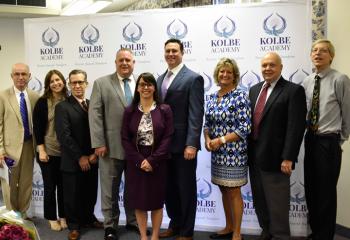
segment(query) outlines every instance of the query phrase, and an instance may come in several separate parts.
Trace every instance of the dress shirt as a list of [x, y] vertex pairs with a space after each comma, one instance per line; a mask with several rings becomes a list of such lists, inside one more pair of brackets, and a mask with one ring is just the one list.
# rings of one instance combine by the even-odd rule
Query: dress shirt
[[[31, 104], [26, 90], [24, 90], [23, 92], [24, 94], [27, 108], [28, 116], [28, 120], [30, 133], [31, 135], [33, 131], [32, 126], [32, 119]], [[16, 98], [18, 102], [18, 106], [20, 106], [20, 95], [22, 91], [18, 90], [15, 86], [14, 89], [14, 90], [16, 97]]]
[[[267, 94], [265, 102], [266, 103], [274, 88], [278, 81], [281, 77], [281, 75], [278, 79], [270, 83], [270, 86], [267, 91]], [[258, 103], [258, 100], [262, 91], [264, 88], [264, 87], [267, 83], [265, 82], [262, 87], [261, 89], [258, 97], [256, 103]], [[256, 106], [255, 104], [254, 109]]]
[[[317, 133], [318, 134], [341, 133], [341, 143], [348, 139], [350, 131], [350, 79], [346, 75], [330, 68], [328, 68], [316, 74], [320, 76], [320, 79], [319, 116], [318, 125], [319, 125]], [[314, 73], [305, 78], [303, 85], [305, 89], [307, 104], [308, 113], [311, 107], [314, 85], [314, 80], [316, 73]]]
[[170, 78], [167, 88], [168, 89], [171, 84], [184, 65], [185, 64], [181, 63], [179, 65], [172, 69], [168, 69], [167, 72], [170, 71], [173, 73], [170, 77]]
[[[129, 77], [126, 78], [130, 80], [128, 81], [131, 91], [132, 95], [134, 95], [134, 92], [136, 85], [135, 79], [134, 78], [132, 73]], [[123, 79], [126, 79], [122, 77], [118, 74], [117, 74], [119, 81], [121, 87], [124, 94], [125, 96], [124, 84]]]

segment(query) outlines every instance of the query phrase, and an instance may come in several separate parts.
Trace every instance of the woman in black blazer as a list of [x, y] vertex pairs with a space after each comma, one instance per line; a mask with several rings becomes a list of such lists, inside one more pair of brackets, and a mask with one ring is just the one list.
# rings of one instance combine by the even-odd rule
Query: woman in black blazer
[[[45, 77], [44, 88], [44, 94], [37, 102], [33, 111], [33, 130], [37, 146], [37, 160], [41, 169], [44, 185], [44, 217], [49, 220], [49, 223], [52, 230], [57, 231], [67, 228], [64, 211], [63, 202], [62, 179], [60, 168], [61, 157], [60, 148], [54, 127], [54, 114], [56, 104], [63, 100], [67, 97], [68, 92], [65, 79], [61, 72], [57, 70], [50, 70]], [[59, 219], [57, 218], [56, 195], [56, 188], [57, 190], [57, 202]]]

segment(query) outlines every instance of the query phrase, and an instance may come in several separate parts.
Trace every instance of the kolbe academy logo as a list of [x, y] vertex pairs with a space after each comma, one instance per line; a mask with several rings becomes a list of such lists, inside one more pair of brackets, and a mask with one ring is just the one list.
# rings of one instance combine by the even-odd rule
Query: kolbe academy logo
[[100, 33], [98, 29], [98, 28], [91, 24], [87, 24], [82, 30], [80, 35], [82, 42], [86, 45], [79, 46], [78, 50], [79, 54], [79, 57], [83, 59], [88, 58], [102, 58], [104, 53], [103, 49], [103, 45], [99, 45], [97, 44], [100, 37]]
[[290, 75], [289, 80], [290, 81], [297, 84], [301, 85], [306, 77], [310, 74], [309, 73], [303, 69], [298, 69]]
[[250, 87], [260, 82], [261, 80], [260, 76], [256, 73], [253, 71], [247, 71], [241, 76], [239, 85], [240, 89], [242, 89], [246, 91], [249, 91]]
[[213, 28], [214, 34], [220, 38], [216, 39], [212, 39], [210, 43], [211, 45], [212, 53], [238, 53], [240, 50], [240, 39], [238, 38], [234, 38], [233, 35], [236, 30], [236, 25], [233, 19], [226, 16], [222, 16], [217, 20], [215, 22]]
[[40, 171], [38, 170], [34, 170], [33, 175], [32, 192], [32, 200], [36, 202], [41, 202], [43, 201], [44, 191], [44, 186]]
[[[253, 203], [253, 198], [252, 193], [250, 189], [243, 189], [242, 194], [243, 204], [244, 209], [243, 211], [245, 216], [250, 215], [255, 215], [255, 211]], [[247, 190], [249, 191], [246, 191]]]
[[287, 22], [285, 18], [279, 14], [277, 13], [272, 13], [264, 19], [263, 24], [263, 29], [266, 34], [270, 36], [266, 37], [261, 37], [260, 40], [260, 45], [261, 49], [260, 50], [264, 52], [275, 51], [289, 51], [290, 49], [291, 41], [291, 37], [282, 35], [285, 31], [287, 27]]
[[132, 50], [135, 56], [146, 56], [146, 43], [144, 43], [138, 42], [141, 40], [143, 33], [142, 27], [138, 24], [135, 22], [129, 22], [123, 29], [122, 35], [124, 39], [127, 43], [125, 43], [121, 44], [121, 48], [128, 48]]
[[200, 213], [215, 213], [216, 209], [216, 201], [210, 200], [210, 197], [212, 193], [212, 187], [211, 185], [206, 179], [202, 178], [197, 180], [197, 212]]
[[205, 92], [208, 92], [211, 88], [213, 84], [213, 78], [209, 75], [207, 73], [203, 72], [202, 76], [204, 80], [204, 88]]
[[63, 48], [61, 47], [57, 47], [58, 44], [60, 40], [60, 36], [59, 32], [55, 29], [51, 27], [48, 27], [42, 34], [42, 42], [45, 47], [41, 48], [40, 49], [40, 54], [41, 60], [62, 60], [63, 58]]
[[184, 53], [187, 54], [191, 54], [192, 52], [192, 41], [186, 41], [184, 40], [188, 33], [188, 27], [186, 23], [180, 19], [173, 19], [167, 26], [167, 28], [166, 32], [169, 38], [173, 38], [181, 40], [182, 44], [183, 42], [184, 49]]
[[290, 217], [301, 218], [306, 218], [307, 216], [307, 211], [305, 195], [304, 184], [299, 181], [295, 181], [291, 183], [291, 185], [290, 208]]
[[43, 88], [42, 83], [38, 78], [34, 77], [33, 79], [32, 77], [28, 83], [28, 88], [34, 91], [35, 91], [40, 94], [40, 93], [42, 89]]

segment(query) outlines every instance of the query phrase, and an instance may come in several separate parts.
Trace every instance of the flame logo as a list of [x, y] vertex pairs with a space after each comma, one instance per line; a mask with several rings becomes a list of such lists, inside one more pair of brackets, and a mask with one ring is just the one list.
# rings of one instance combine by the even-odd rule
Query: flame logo
[[264, 21], [263, 24], [263, 28], [266, 33], [270, 35], [277, 36], [283, 33], [287, 26], [286, 20], [280, 15], [277, 13], [276, 12], [277, 18], [271, 18], [273, 14], [269, 15]]
[[234, 31], [236, 30], [236, 26], [234, 21], [231, 18], [227, 17], [224, 20], [222, 15], [215, 23], [214, 26], [214, 31], [217, 36], [221, 37], [228, 38], [233, 35]]
[[203, 71], [204, 76], [202, 75], [204, 79], [204, 89], [206, 92], [209, 91], [213, 84], [213, 80], [211, 76], [210, 76], [204, 72]]
[[289, 80], [290, 81], [300, 85], [302, 84], [306, 76], [310, 75], [309, 74], [308, 72], [302, 69], [300, 70], [298, 69], [290, 75]]
[[[212, 187], [210, 183], [204, 179], [203, 180], [204, 184], [205, 182], [204, 186], [200, 187], [198, 186], [197, 198], [204, 200], [210, 196], [212, 192]], [[197, 185], [200, 180], [199, 178], [197, 181]]]
[[58, 31], [53, 28], [47, 28], [42, 34], [42, 41], [44, 45], [52, 48], [57, 45], [60, 39], [60, 37]]
[[241, 76], [239, 86], [242, 90], [249, 91], [250, 87], [260, 82], [261, 80], [260, 76], [254, 72], [252, 71], [247, 71]]
[[[82, 41], [86, 44], [93, 45], [97, 42], [100, 36], [99, 30], [94, 26], [92, 25], [87, 25], [81, 32], [81, 37]], [[89, 27], [90, 26], [92, 27]]]
[[170, 38], [181, 39], [185, 38], [186, 34], [187, 36], [188, 30], [187, 25], [182, 21], [179, 19], [174, 19], [167, 27], [167, 33]]
[[298, 185], [296, 181], [290, 185], [291, 189], [291, 194], [290, 201], [295, 203], [300, 204], [304, 202], [305, 202], [306, 198], [305, 200], [304, 186], [305, 185], [300, 182], [299, 181]]
[[28, 82], [28, 88], [39, 93], [40, 93], [43, 88], [42, 83], [39, 79], [35, 77], [33, 80], [33, 78], [29, 80], [31, 81]]
[[135, 43], [141, 39], [142, 35], [142, 29], [139, 25], [134, 22], [132, 26], [131, 23], [127, 24], [123, 29], [123, 38], [128, 42], [130, 42]]
[[253, 202], [253, 198], [252, 193], [251, 191], [247, 191], [244, 195], [244, 193], [242, 193], [242, 197], [244, 201]]

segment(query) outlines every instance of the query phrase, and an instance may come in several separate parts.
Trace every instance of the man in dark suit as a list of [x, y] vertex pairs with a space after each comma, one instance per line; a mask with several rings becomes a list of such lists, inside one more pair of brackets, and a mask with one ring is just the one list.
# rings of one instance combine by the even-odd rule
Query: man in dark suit
[[166, 201], [165, 201], [167, 213], [170, 219], [169, 227], [165, 232], [161, 233], [159, 237], [163, 238], [178, 235], [177, 239], [192, 239], [195, 221], [197, 198], [196, 177], [197, 151], [200, 150], [200, 138], [203, 119], [204, 107], [204, 81], [202, 77], [189, 69], [182, 63], [183, 51], [183, 44], [178, 39], [169, 39], [165, 44], [165, 59], [168, 65], [167, 71], [157, 79], [157, 83], [161, 98], [171, 107], [174, 117], [174, 134], [172, 139], [171, 150], [172, 157], [168, 162], [167, 185]]
[[252, 108], [253, 124], [252, 132], [250, 136], [248, 148], [250, 178], [254, 204], [259, 224], [262, 229], [260, 239], [290, 239], [289, 214], [290, 192], [290, 176], [298, 157], [299, 150], [302, 140], [305, 127], [306, 105], [305, 93], [302, 86], [286, 81], [281, 75], [283, 66], [279, 54], [271, 52], [265, 55], [261, 61], [261, 68], [263, 77], [265, 81], [254, 85], [250, 90], [249, 94]]
[[72, 95], [64, 101], [59, 103], [55, 109], [55, 127], [58, 139], [61, 146], [61, 167], [63, 183], [64, 201], [64, 205], [68, 227], [70, 231], [68, 237], [69, 240], [75, 240], [80, 238], [80, 228], [83, 226], [88, 227], [103, 228], [102, 223], [98, 222], [94, 214], [94, 208], [97, 197], [98, 172], [97, 157], [91, 147], [89, 126], [88, 117], [88, 100], [85, 99], [85, 90], [87, 86], [86, 72], [81, 70], [72, 70], [69, 75], [69, 84]]

